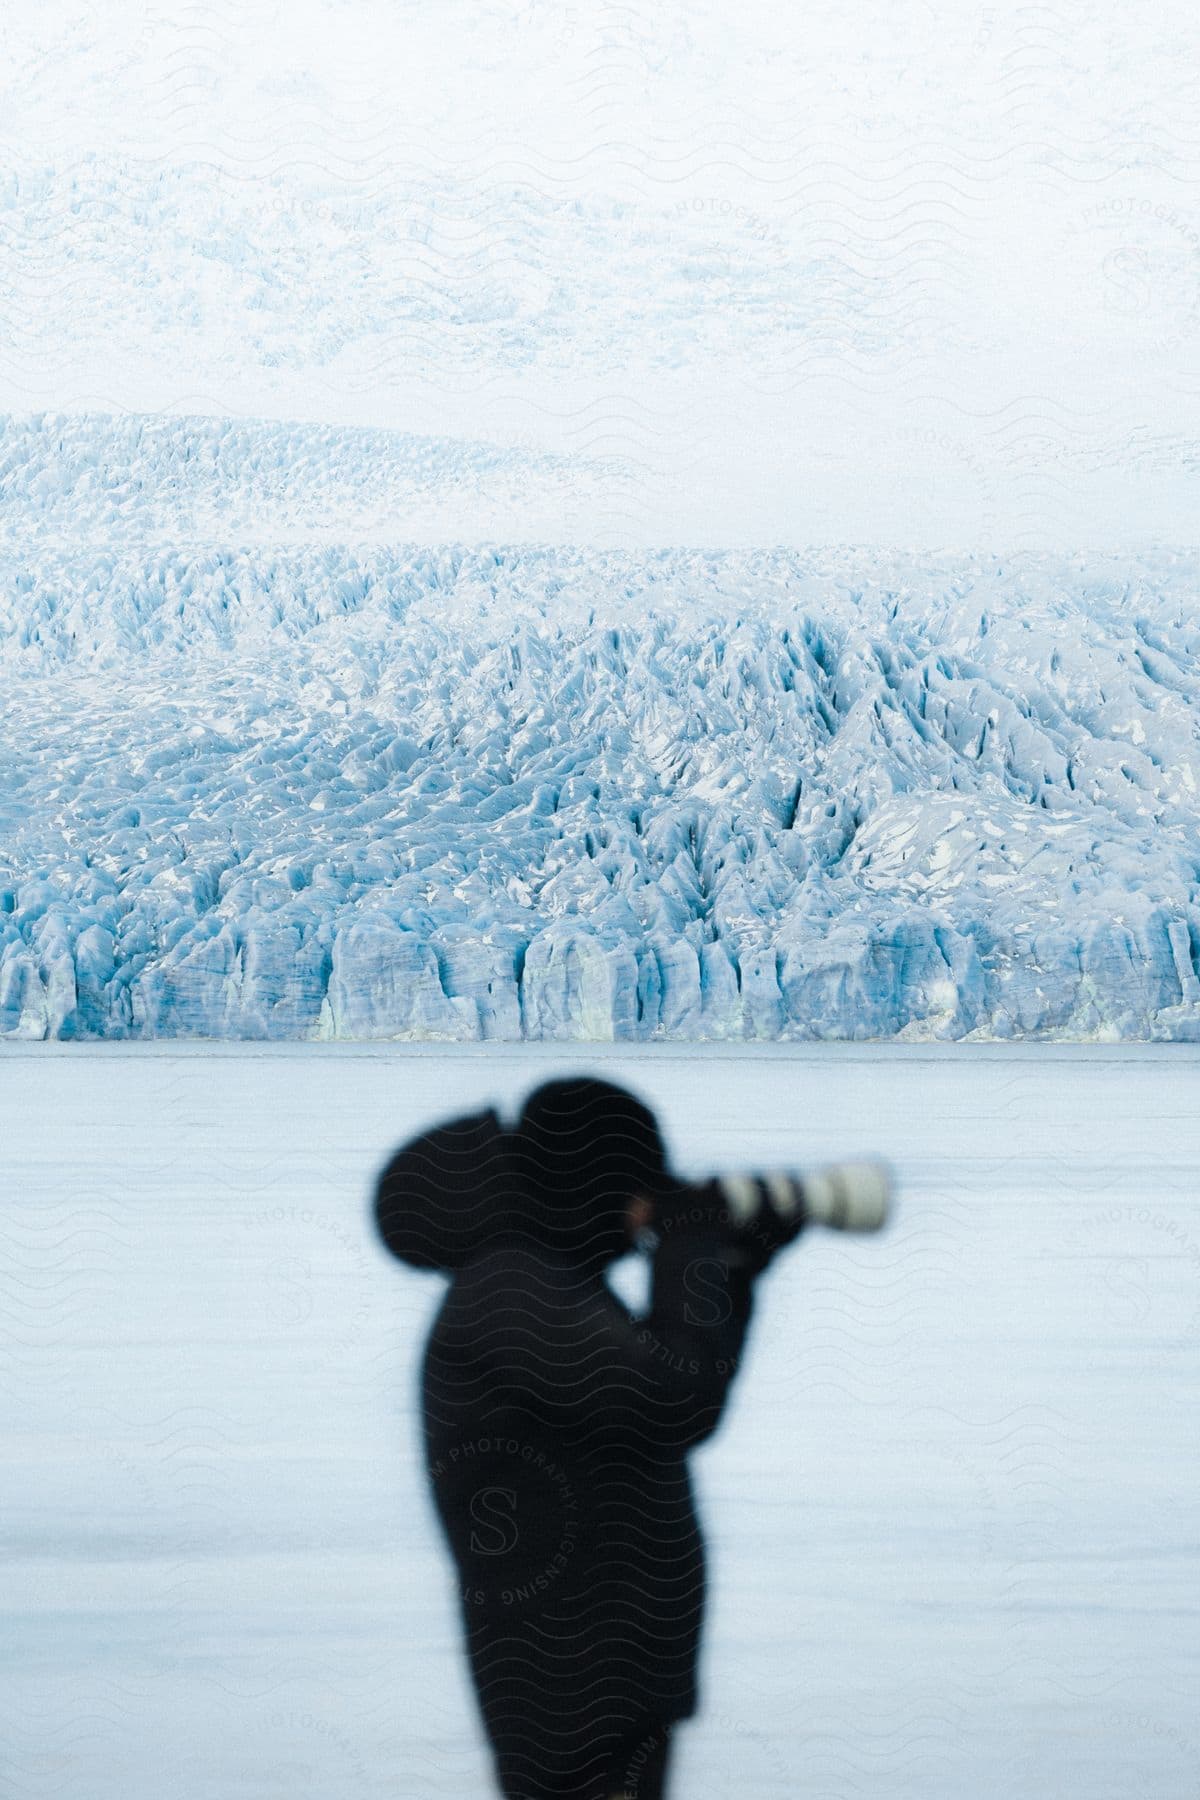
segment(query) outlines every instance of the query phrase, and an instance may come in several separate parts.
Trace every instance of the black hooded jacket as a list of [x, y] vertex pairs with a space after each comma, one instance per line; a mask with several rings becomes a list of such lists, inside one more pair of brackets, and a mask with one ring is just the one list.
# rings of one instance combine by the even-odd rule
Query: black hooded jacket
[[[424, 1453], [435, 1502], [454, 1560], [470, 1661], [485, 1723], [503, 1766], [526, 1760], [529, 1792], [590, 1792], [578, 1760], [586, 1753], [600, 1767], [612, 1744], [646, 1716], [669, 1721], [689, 1716], [697, 1704], [696, 1668], [705, 1594], [704, 1552], [686, 1458], [716, 1427], [750, 1319], [754, 1260], [731, 1238], [716, 1186], [688, 1187], [669, 1176], [653, 1114], [607, 1082], [549, 1083], [529, 1099], [516, 1131], [506, 1131], [495, 1111], [458, 1120], [408, 1143], [385, 1168], [376, 1191], [376, 1221], [385, 1244], [404, 1260], [454, 1277], [429, 1338], [423, 1369]], [[632, 1316], [603, 1279], [608, 1264], [629, 1247], [624, 1211], [635, 1186], [655, 1193], [657, 1236], [649, 1312]]]

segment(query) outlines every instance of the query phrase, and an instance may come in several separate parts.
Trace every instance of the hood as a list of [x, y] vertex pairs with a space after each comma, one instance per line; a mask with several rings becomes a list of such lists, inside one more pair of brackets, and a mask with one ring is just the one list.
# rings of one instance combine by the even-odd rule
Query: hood
[[506, 1128], [495, 1108], [461, 1117], [414, 1138], [394, 1155], [377, 1181], [374, 1210], [378, 1234], [391, 1253], [412, 1266], [452, 1272], [501, 1241], [517, 1240], [590, 1269], [600, 1269], [629, 1249], [625, 1212], [633, 1190], [663, 1191], [676, 1185], [668, 1172], [662, 1139], [653, 1113], [631, 1093], [610, 1083], [581, 1077], [545, 1083], [530, 1095], [514, 1128]]
[[508, 1153], [509, 1135], [494, 1108], [456, 1119], [414, 1138], [393, 1155], [377, 1180], [374, 1201], [375, 1226], [385, 1247], [400, 1260], [421, 1269], [456, 1270], [493, 1236], [504, 1232], [506, 1222], [519, 1210], [515, 1176]]

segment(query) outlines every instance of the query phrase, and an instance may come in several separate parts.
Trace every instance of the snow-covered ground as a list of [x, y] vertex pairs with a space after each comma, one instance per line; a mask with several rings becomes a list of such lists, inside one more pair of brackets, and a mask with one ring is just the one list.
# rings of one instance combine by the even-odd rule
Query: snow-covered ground
[[875, 1795], [889, 1799], [1182, 1800], [1196, 1792], [1196, 1386], [1200, 1376], [1200, 1072], [1193, 1048], [807, 1046], [573, 1051], [551, 1046], [375, 1048], [108, 1046], [1, 1051], [4, 1329], [1, 1346], [4, 1579], [0, 1724], [8, 1785], [27, 1799], [240, 1800], [484, 1800], [489, 1783], [457, 1647], [453, 1592], [416, 1465], [416, 1358], [441, 1288], [377, 1254], [365, 1215], [369, 1175], [401, 1137], [457, 1107], [513, 1102], [549, 1071], [593, 1067], [630, 1082], [661, 1108], [675, 1160], [685, 1172], [884, 1153], [901, 1182], [897, 1222], [879, 1241], [812, 1235], [766, 1278], [750, 1356], [722, 1433], [697, 1461], [715, 1568], [701, 1717], [682, 1733], [678, 1788], [682, 1800]]
[[494, 522], [512, 491], [563, 493], [580, 472], [559, 459], [375, 432], [202, 420], [49, 418], [15, 421], [1, 439], [7, 510], [0, 556], [0, 1036], [436, 1037], [440, 1038], [1177, 1037], [1200, 1033], [1200, 555], [1179, 550], [1092, 557], [820, 551], [617, 551], [440, 542], [435, 530], [468, 487]]

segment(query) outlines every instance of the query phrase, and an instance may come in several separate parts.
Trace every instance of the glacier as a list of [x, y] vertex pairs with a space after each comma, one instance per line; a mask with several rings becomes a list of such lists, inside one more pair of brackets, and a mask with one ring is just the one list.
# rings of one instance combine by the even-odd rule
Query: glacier
[[773, 1039], [1200, 1038], [1200, 555], [1186, 548], [1085, 556], [855, 548], [611, 550], [548, 542], [438, 541], [431, 533], [451, 488], [491, 524], [535, 491], [547, 515], [588, 469], [544, 454], [365, 430], [243, 420], [42, 415], [4, 420], [0, 438], [0, 1035], [10, 1038]]

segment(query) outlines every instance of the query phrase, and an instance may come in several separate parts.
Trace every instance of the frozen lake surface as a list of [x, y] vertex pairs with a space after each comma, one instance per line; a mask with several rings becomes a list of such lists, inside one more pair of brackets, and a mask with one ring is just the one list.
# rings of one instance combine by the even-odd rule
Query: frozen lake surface
[[493, 1101], [508, 1107], [547, 1073], [593, 1068], [629, 1082], [659, 1108], [682, 1172], [886, 1154], [902, 1183], [896, 1224], [877, 1242], [813, 1235], [769, 1274], [725, 1430], [696, 1460], [713, 1564], [701, 1716], [680, 1733], [679, 1800], [850, 1796], [1182, 1800], [1200, 1781], [1200, 1738], [1187, 1697], [1198, 1686], [1195, 1401], [1200, 1373], [1200, 1058], [1195, 1048], [757, 1046], [752, 1048], [156, 1046], [16, 1046], [0, 1051], [4, 1588], [0, 1728], [14, 1794], [99, 1799], [482, 1800], [492, 1791], [457, 1644], [453, 1591], [417, 1463], [416, 1362], [442, 1286], [386, 1261], [366, 1227], [369, 1179], [391, 1147], [433, 1119]]

